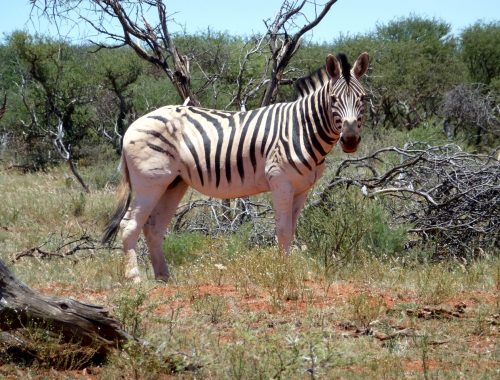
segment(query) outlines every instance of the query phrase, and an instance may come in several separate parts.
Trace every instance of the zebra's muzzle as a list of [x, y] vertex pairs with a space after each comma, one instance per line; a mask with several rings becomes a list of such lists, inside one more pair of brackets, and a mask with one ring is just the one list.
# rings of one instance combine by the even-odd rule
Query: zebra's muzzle
[[358, 137], [358, 138], [355, 142], [345, 141], [341, 138], [340, 143], [341, 141], [341, 147], [344, 153], [352, 153], [356, 152], [360, 141], [361, 141], [361, 137]]
[[345, 125], [342, 131], [340, 139], [340, 143], [342, 150], [346, 153], [355, 153], [361, 140], [360, 129], [357, 124], [349, 124]]

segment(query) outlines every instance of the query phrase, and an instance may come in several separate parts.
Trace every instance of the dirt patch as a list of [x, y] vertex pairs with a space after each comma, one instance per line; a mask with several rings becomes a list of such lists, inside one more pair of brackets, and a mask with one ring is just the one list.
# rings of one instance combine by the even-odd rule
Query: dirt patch
[[64, 285], [57, 283], [50, 283], [44, 286], [34, 287], [35, 290], [43, 294], [53, 295], [63, 297], [76, 299], [83, 302], [106, 304], [111, 290], [98, 290], [86, 288], [64, 284]]
[[425, 371], [424, 370], [428, 371], [443, 367], [441, 363], [435, 360], [429, 359], [428, 358], [425, 362], [425, 369], [424, 366], [424, 362], [420, 359], [421, 360], [415, 359], [407, 359], [403, 361], [403, 367], [404, 365], [405, 372], [417, 372], [421, 373]]

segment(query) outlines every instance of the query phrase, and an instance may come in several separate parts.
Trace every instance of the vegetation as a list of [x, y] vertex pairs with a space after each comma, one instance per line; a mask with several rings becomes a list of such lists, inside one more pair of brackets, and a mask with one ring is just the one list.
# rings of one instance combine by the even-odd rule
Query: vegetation
[[[102, 50], [16, 31], [0, 45], [0, 95], [7, 94], [7, 109], [0, 123], [0, 258], [25, 282], [36, 290], [108, 306], [129, 333], [150, 343], [148, 347], [133, 342], [98, 365], [88, 364], [88, 354], [32, 325], [30, 343], [44, 353], [29, 363], [20, 362], [0, 346], [0, 376], [65, 378], [79, 375], [73, 369], [98, 378], [155, 378], [171, 375], [187, 378], [497, 378], [500, 359], [498, 326], [500, 311], [500, 273], [498, 208], [498, 136], [499, 120], [498, 23], [473, 25], [454, 38], [447, 24], [439, 20], [410, 17], [379, 26], [370, 35], [344, 36], [328, 44], [304, 43], [291, 60], [278, 87], [277, 102], [293, 99], [293, 79], [319, 68], [328, 53], [342, 51], [353, 57], [365, 50], [370, 53], [372, 67], [366, 83], [373, 95], [360, 151], [353, 160], [365, 158], [360, 165], [346, 163], [346, 157], [336, 150], [327, 158], [327, 168], [301, 216], [293, 254], [287, 258], [274, 248], [272, 216], [265, 207], [266, 195], [246, 201], [252, 218], [236, 216], [239, 209], [207, 202], [189, 191], [164, 245], [173, 274], [172, 282], [165, 286], [154, 282], [144, 245], [138, 250], [145, 282], [134, 287], [124, 282], [119, 247], [103, 247], [97, 243], [102, 229], [113, 210], [121, 135], [134, 118], [162, 105], [181, 103], [177, 91], [162, 71], [139, 58], [130, 48]], [[426, 239], [414, 232], [417, 222], [403, 223], [394, 210], [403, 210], [409, 215], [438, 215], [432, 207], [408, 197], [379, 197], [369, 185], [381, 178], [403, 182], [403, 177], [382, 175], [405, 162], [400, 152], [417, 140], [424, 146], [460, 146], [466, 161], [477, 152], [488, 158], [492, 190], [485, 195], [492, 203], [489, 222], [480, 225], [488, 234], [467, 236], [471, 246], [464, 254], [437, 233], [424, 232]], [[246, 39], [208, 31], [204, 34], [175, 36], [176, 46], [191, 58], [191, 84], [199, 102], [206, 107], [239, 110], [237, 82], [251, 83], [261, 77], [266, 65], [265, 54], [252, 54], [241, 72], [242, 59], [259, 36]], [[428, 167], [414, 167], [416, 191], [429, 191], [426, 180], [443, 180]], [[75, 163], [90, 192], [85, 193], [61, 162], [69, 160]], [[264, 86], [247, 98], [247, 108], [258, 107], [265, 92]], [[391, 146], [401, 150], [389, 156], [369, 158], [375, 151]], [[467, 174], [467, 181], [475, 179], [475, 165], [450, 171]], [[451, 186], [437, 201], [456, 194]], [[445, 174], [454, 160], [438, 166]], [[439, 214], [439, 220], [455, 217]]]
[[[63, 147], [70, 148], [72, 158], [90, 160], [96, 155], [95, 146], [110, 144], [119, 151], [120, 139], [127, 125], [138, 116], [163, 105], [180, 103], [176, 90], [158, 69], [141, 59], [129, 48], [96, 51], [93, 46], [77, 46], [42, 36], [31, 36], [15, 31], [0, 47], [0, 76], [1, 90], [8, 98], [7, 112], [0, 123], [0, 135], [2, 139], [1, 158], [9, 164], [32, 170], [42, 169], [61, 160], [60, 147], [55, 149], [53, 141], [58, 137]], [[450, 35], [450, 26], [439, 20], [412, 17], [377, 26], [373, 34], [341, 37], [329, 44], [304, 43], [293, 57], [278, 89], [277, 101], [293, 100], [292, 80], [321, 66], [328, 53], [342, 51], [353, 57], [366, 50], [371, 54], [371, 72], [366, 83], [374, 96], [367, 117], [367, 125], [383, 134], [387, 128], [411, 129], [430, 123], [440, 124], [446, 119], [453, 124], [456, 134], [465, 133], [472, 143], [494, 147], [498, 134], [497, 80], [498, 44], [498, 24], [477, 24], [465, 30], [459, 38]], [[245, 39], [209, 31], [199, 35], [180, 35], [175, 38], [177, 47], [191, 58], [191, 84], [201, 104], [208, 107], [239, 109], [239, 104], [234, 100], [238, 90], [237, 82], [257, 82], [264, 72], [267, 58], [263, 53], [251, 55], [241, 72], [243, 58], [258, 36]], [[469, 86], [473, 83], [481, 83], [482, 87], [463, 100], [452, 97], [454, 106], [459, 108], [470, 99], [488, 105], [487, 114], [479, 123], [457, 115], [452, 106], [442, 107], [443, 99], [458, 86]], [[264, 88], [249, 96], [247, 108], [259, 107]], [[470, 132], [475, 137], [479, 129], [484, 138], [470, 139]], [[488, 125], [478, 129], [485, 119]]]

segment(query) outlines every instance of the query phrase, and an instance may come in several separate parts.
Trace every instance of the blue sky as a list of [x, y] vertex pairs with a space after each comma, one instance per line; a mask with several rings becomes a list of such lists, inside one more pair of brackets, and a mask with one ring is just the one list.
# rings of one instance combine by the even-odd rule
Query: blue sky
[[[363, 34], [372, 31], [378, 23], [384, 24], [395, 19], [415, 15], [440, 19], [450, 24], [454, 33], [458, 33], [464, 28], [480, 20], [487, 22], [500, 20], [500, 1], [495, 0], [347, 0], [338, 0], [325, 18], [308, 37], [317, 42], [329, 42], [343, 34]], [[166, 0], [167, 8], [172, 12], [176, 12], [175, 19], [180, 26], [173, 26], [173, 31], [183, 28], [191, 33], [203, 31], [209, 28], [215, 31], [225, 31], [234, 35], [246, 35], [263, 32], [265, 28], [262, 20], [273, 16], [279, 8], [282, 0], [252, 0], [248, 1], [222, 0]], [[54, 28], [50, 28], [46, 22], [35, 17], [30, 21], [30, 4], [28, 0], [0, 0], [0, 37], [15, 30], [23, 30], [56, 36], [57, 32]], [[85, 28], [80, 23], [80, 27], [71, 26], [71, 31], [63, 30], [63, 35], [67, 34], [72, 38], [85, 36]]]

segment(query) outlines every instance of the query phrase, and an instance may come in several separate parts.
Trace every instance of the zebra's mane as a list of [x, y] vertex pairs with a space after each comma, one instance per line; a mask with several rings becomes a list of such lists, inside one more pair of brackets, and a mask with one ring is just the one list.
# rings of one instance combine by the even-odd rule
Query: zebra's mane
[[[295, 90], [298, 98], [306, 96], [310, 94], [324, 85], [329, 80], [329, 76], [327, 72], [324, 66], [307, 76], [302, 77], [296, 80], [295, 85]], [[341, 66], [342, 75], [345, 80], [349, 84], [351, 77], [351, 66], [345, 54], [341, 53], [336, 56]]]
[[327, 72], [324, 66], [307, 76], [302, 77], [296, 80], [295, 85], [295, 91], [298, 99], [306, 96], [310, 94], [328, 82], [329, 76]]
[[342, 75], [347, 83], [348, 86], [351, 78], [351, 67], [350, 63], [349, 63], [346, 55], [342, 53], [341, 53], [337, 55], [337, 58], [340, 62], [341, 67]]

